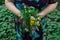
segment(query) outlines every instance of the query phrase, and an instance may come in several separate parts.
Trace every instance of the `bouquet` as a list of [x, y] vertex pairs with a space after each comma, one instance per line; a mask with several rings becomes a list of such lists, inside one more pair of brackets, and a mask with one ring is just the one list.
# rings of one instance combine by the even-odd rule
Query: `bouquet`
[[[28, 31], [29, 31], [31, 34], [32, 30], [39, 30], [40, 27], [42, 23], [41, 24], [41, 20], [38, 20], [35, 16], [39, 11], [40, 10], [33, 8], [35, 7], [29, 6], [28, 6], [24, 4], [24, 8], [25, 9], [21, 10], [21, 17], [23, 18], [23, 22], [20, 24], [24, 25], [22, 27], [26, 28], [23, 30]], [[33, 29], [34, 27], [36, 29]]]

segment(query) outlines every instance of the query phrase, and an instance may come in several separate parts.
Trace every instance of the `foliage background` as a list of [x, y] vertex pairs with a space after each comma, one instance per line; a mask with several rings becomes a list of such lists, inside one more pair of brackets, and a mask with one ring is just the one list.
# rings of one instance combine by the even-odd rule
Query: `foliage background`
[[[6, 8], [4, 4], [4, 0], [0, 0], [0, 40], [16, 40], [16, 37], [15, 28], [14, 25], [15, 27], [14, 20], [15, 15]], [[60, 40], [60, 6], [57, 6], [57, 7], [54, 11], [49, 14], [48, 13], [46, 20], [47, 18], [47, 28], [46, 26], [47, 29], [46, 30], [48, 31], [44, 32], [44, 40], [56, 40]], [[58, 0], [56, 1], [60, 2], [60, 0]], [[46, 38], [47, 38], [48, 39], [46, 39]]]

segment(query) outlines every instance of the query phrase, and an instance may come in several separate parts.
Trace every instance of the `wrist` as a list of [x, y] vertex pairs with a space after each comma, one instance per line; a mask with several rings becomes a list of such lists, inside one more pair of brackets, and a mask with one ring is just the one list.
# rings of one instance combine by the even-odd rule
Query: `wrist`
[[19, 18], [22, 18], [22, 16], [21, 12], [18, 12], [17, 15]]
[[23, 18], [22, 13], [21, 15], [20, 13], [19, 18]]
[[41, 16], [44, 16], [44, 12], [42, 12], [37, 15]]

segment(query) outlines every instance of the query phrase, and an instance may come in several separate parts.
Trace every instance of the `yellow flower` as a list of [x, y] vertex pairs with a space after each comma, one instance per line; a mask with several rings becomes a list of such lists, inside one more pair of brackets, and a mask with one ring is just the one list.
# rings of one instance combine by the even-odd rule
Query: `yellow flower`
[[30, 18], [30, 26], [33, 26], [35, 23], [35, 19], [32, 15]]
[[32, 27], [35, 23], [35, 21], [34, 20], [30, 20], [30, 24]]

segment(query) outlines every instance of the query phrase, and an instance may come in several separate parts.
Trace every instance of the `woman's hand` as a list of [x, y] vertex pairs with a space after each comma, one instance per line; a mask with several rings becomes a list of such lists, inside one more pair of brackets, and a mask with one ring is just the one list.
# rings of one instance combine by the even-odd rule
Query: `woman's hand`
[[44, 17], [42, 14], [38, 13], [36, 16], [37, 19], [40, 20]]

